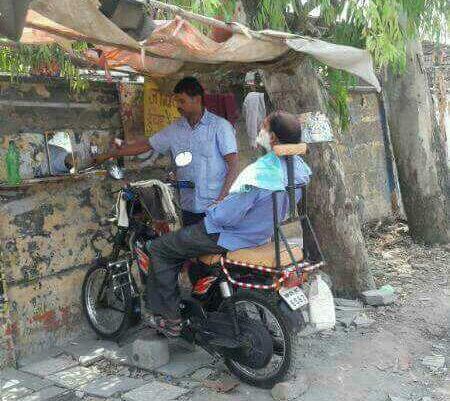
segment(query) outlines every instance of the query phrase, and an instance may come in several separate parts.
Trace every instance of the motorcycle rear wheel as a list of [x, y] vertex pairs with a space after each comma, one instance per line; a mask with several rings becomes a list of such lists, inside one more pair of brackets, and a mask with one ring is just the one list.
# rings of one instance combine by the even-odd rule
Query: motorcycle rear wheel
[[88, 271], [85, 276], [82, 288], [82, 298], [83, 310], [89, 324], [92, 328], [101, 338], [111, 340], [118, 340], [133, 323], [133, 299], [131, 295], [131, 290], [129, 286], [124, 286], [118, 289], [114, 289], [109, 277], [110, 272], [106, 266], [93, 266]]
[[[294, 375], [300, 355], [300, 340], [299, 331], [294, 329], [278, 307], [279, 297], [275, 294], [263, 293], [243, 291], [233, 296], [224, 302], [223, 307], [229, 306], [231, 302], [235, 307], [240, 320], [247, 316], [247, 319], [255, 320], [255, 312], [260, 315], [261, 319], [266, 327], [271, 332], [274, 350], [274, 355], [268, 365], [262, 369], [254, 369], [247, 367], [232, 359], [225, 359], [225, 363], [229, 370], [241, 380], [251, 385], [262, 388], [270, 389], [276, 384]], [[273, 368], [268, 367], [273, 363]], [[267, 321], [270, 316], [271, 321]]]

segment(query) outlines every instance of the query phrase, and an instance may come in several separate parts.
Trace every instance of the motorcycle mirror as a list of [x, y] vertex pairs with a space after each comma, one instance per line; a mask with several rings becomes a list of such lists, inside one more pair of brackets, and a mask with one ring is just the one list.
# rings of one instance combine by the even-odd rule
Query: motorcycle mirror
[[182, 152], [176, 155], [175, 159], [175, 163], [177, 167], [185, 167], [189, 165], [192, 161], [192, 159], [193, 157], [191, 152], [187, 151], [186, 152]]

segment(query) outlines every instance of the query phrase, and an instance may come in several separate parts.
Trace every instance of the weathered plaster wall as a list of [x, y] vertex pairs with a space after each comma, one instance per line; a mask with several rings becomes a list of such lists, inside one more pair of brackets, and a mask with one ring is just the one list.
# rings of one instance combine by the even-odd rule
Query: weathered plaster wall
[[390, 180], [388, 172], [386, 150], [381, 123], [378, 100], [376, 93], [362, 93], [352, 92], [349, 101], [349, 108], [351, 121], [349, 130], [341, 135], [339, 139], [339, 148], [346, 174], [347, 181], [355, 196], [357, 209], [362, 222], [366, 222], [379, 219], [383, 219], [392, 215], [391, 189], [394, 185], [392, 179]]
[[[85, 327], [80, 311], [81, 285], [84, 273], [98, 250], [107, 251], [109, 246], [107, 238], [108, 234], [99, 224], [100, 218], [110, 210], [113, 200], [110, 191], [111, 181], [103, 177], [86, 176], [82, 179], [48, 184], [37, 184], [25, 190], [1, 191], [0, 224], [1, 267], [6, 277], [10, 310], [8, 322], [0, 320], [0, 332], [12, 338], [15, 352], [19, 357], [34, 351], [38, 351], [77, 335]], [[90, 105], [86, 108], [23, 107], [0, 104], [0, 143], [5, 144], [9, 135], [24, 132], [42, 133], [47, 130], [72, 129], [78, 144], [91, 130], [100, 130], [113, 135], [121, 128], [115, 86], [106, 84], [93, 84], [90, 91], [82, 95], [71, 95], [64, 83], [52, 81], [48, 83], [27, 83], [15, 86], [3, 80], [0, 84], [0, 101], [13, 100], [39, 102], [41, 106], [46, 102], [57, 103], [76, 102]], [[9, 344], [3, 344], [0, 354], [0, 366], [12, 357]]]
[[83, 327], [80, 317], [80, 294], [83, 275], [98, 251], [107, 251], [109, 246], [107, 239], [108, 233], [99, 226], [100, 218], [109, 211], [112, 205], [112, 197], [104, 196], [108, 191], [108, 181], [103, 176], [71, 182], [36, 186], [25, 192], [2, 196], [2, 205], [0, 209], [1, 241], [4, 250], [2, 263], [7, 279], [9, 290], [11, 328], [17, 353], [20, 354], [42, 349], [76, 334]]

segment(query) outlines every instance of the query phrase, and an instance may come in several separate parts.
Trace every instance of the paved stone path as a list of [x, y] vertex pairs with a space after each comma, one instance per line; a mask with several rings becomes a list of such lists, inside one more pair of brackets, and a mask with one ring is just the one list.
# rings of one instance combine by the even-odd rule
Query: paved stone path
[[222, 379], [235, 380], [227, 374], [222, 364], [218, 364], [203, 350], [176, 340], [167, 341], [148, 330], [143, 330], [140, 335], [120, 346], [113, 342], [98, 340], [92, 336], [84, 337], [47, 352], [45, 357], [34, 356], [19, 362], [17, 369], [9, 368], [0, 372], [0, 401], [98, 401], [102, 400], [121, 401], [157, 401], [186, 400], [196, 396], [198, 388], [202, 387], [202, 382], [207, 380]]

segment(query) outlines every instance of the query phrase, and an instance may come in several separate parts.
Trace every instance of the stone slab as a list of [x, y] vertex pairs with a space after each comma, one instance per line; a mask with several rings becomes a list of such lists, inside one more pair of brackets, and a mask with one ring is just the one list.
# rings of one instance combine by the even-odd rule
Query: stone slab
[[155, 370], [159, 373], [177, 378], [181, 378], [191, 374], [200, 368], [208, 366], [213, 362], [213, 358], [205, 351], [199, 348], [194, 352], [187, 352], [180, 348], [170, 348], [170, 361], [171, 362]]
[[211, 369], [207, 368], [202, 368], [198, 370], [193, 374], [192, 373], [191, 379], [195, 381], [201, 381], [205, 380], [215, 372]]
[[11, 368], [8, 368], [0, 372], [0, 390], [15, 386], [22, 386], [30, 389], [36, 391], [46, 387], [52, 386], [53, 383], [49, 380], [43, 379], [34, 375]]
[[136, 379], [120, 376], [109, 376], [97, 379], [86, 385], [80, 388], [80, 392], [81, 391], [90, 396], [109, 399], [111, 397], [117, 394], [128, 392], [136, 388], [141, 387], [147, 383], [141, 379]]
[[62, 350], [58, 347], [52, 347], [50, 348], [45, 350], [45, 352], [40, 352], [34, 353], [25, 357], [22, 357], [19, 359], [17, 364], [19, 369], [20, 369], [25, 366], [26, 366], [40, 362], [49, 358], [56, 358], [62, 355], [63, 354]]
[[265, 398], [259, 397], [250, 398], [245, 396], [235, 394], [235, 393], [231, 394], [217, 393], [216, 391], [206, 388], [201, 387], [194, 390], [193, 394], [189, 397], [189, 401], [247, 401], [251, 399], [255, 401], [273, 401], [270, 396], [270, 392]]
[[70, 401], [74, 400], [74, 392], [60, 387], [52, 386], [53, 387], [48, 387], [20, 399], [20, 401]]
[[445, 367], [445, 357], [442, 355], [432, 355], [423, 358], [422, 363], [425, 366], [431, 369], [441, 369]]
[[363, 308], [363, 304], [358, 300], [347, 299], [339, 298], [335, 298], [334, 301], [336, 306], [347, 307], [349, 307], [361, 309]]
[[113, 354], [117, 352], [118, 348], [117, 344], [109, 341], [104, 341], [92, 339], [82, 339], [70, 342], [61, 347], [62, 352], [71, 356], [75, 359], [78, 360], [81, 365], [88, 366], [104, 358], [108, 354]]
[[1, 390], [1, 401], [16, 401], [33, 392], [34, 391], [30, 389], [22, 386], [13, 386]]
[[77, 366], [78, 362], [67, 356], [60, 356], [55, 358], [50, 358], [24, 366], [20, 370], [43, 378], [47, 378], [47, 377], [63, 370], [71, 368]]
[[154, 370], [168, 364], [170, 359], [169, 352], [169, 348], [167, 339], [155, 334], [147, 334], [135, 340], [134, 342], [123, 347], [122, 351], [128, 356], [126, 364], [137, 367], [141, 369], [153, 371]]
[[89, 383], [98, 378], [100, 374], [98, 370], [94, 368], [90, 368], [79, 366], [77, 366], [72, 368], [62, 371], [56, 373], [48, 377], [48, 379], [63, 387], [70, 389], [76, 389]]
[[304, 376], [299, 376], [291, 381], [283, 382], [277, 384], [272, 388], [271, 392], [272, 396], [275, 401], [287, 401], [296, 400], [308, 391], [309, 387], [309, 382]]
[[393, 395], [389, 395], [389, 401], [409, 401], [406, 398], [394, 396]]
[[123, 395], [122, 398], [126, 401], [141, 401], [158, 400], [171, 401], [176, 399], [189, 392], [190, 390], [169, 384], [155, 381], [148, 384], [133, 390]]

